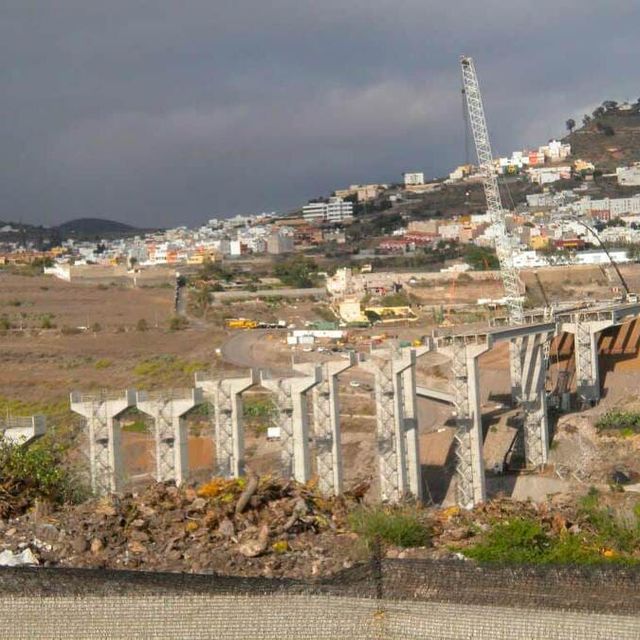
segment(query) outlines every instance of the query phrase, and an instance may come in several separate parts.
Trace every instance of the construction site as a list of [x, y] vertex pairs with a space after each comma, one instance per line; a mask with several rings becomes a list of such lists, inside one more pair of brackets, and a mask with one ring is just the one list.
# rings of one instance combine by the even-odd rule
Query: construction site
[[[564, 271], [515, 269], [500, 185], [492, 168], [493, 158], [473, 59], [461, 60], [465, 100], [495, 239], [499, 270], [487, 277], [493, 295], [505, 295], [501, 310], [470, 322], [425, 322], [446, 291], [452, 319], [459, 304], [466, 313], [474, 281], [414, 288], [428, 309], [376, 335], [373, 330], [294, 329], [302, 325], [319, 301], [291, 301], [271, 315], [245, 315], [240, 303], [215, 331], [203, 320], [178, 333], [161, 332], [156, 316], [143, 331], [117, 331], [115, 324], [137, 322], [108, 308], [101, 323], [114, 323], [111, 345], [96, 329], [75, 336], [33, 335], [54, 363], [41, 372], [57, 408], [44, 418], [33, 404], [6, 404], [6, 419], [0, 425], [4, 440], [26, 446], [44, 437], [60, 414], [73, 426], [73, 464], [83, 472], [89, 499], [56, 508], [41, 500], [21, 501], [16, 488], [0, 486], [0, 549], [14, 565], [42, 565], [0, 570], [0, 604], [11, 607], [18, 625], [14, 638], [36, 637], [37, 617], [68, 622], [70, 637], [80, 637], [81, 619], [90, 606], [98, 638], [113, 616], [128, 623], [108, 637], [130, 637], [131, 629], [160, 638], [177, 637], [188, 626], [191, 637], [210, 637], [202, 629], [219, 628], [224, 638], [436, 638], [487, 637], [486, 614], [491, 616], [490, 635], [496, 638], [637, 638], [637, 567], [616, 568], [606, 563], [636, 564], [640, 550], [604, 540], [579, 503], [600, 491], [608, 508], [634, 514], [640, 483], [637, 433], [601, 426], [611, 411], [637, 411], [637, 382], [640, 371], [640, 309], [637, 265]], [[496, 526], [538, 520], [545, 536], [586, 541], [593, 569], [485, 566], [477, 551]], [[428, 535], [414, 544], [384, 543], [354, 525], [354, 512], [378, 508], [417, 511]], [[64, 377], [63, 399], [50, 377], [73, 339], [79, 354], [94, 350], [89, 366]], [[0, 386], [22, 375], [25, 395], [33, 382], [21, 368], [27, 356], [4, 335], [0, 347], [16, 362], [16, 371], [0, 373]], [[142, 290], [150, 309], [171, 303], [172, 290]], [[163, 606], [175, 611], [184, 626], [159, 629]], [[110, 367], [117, 349], [135, 354], [136, 359]], [[609, 598], [597, 595], [602, 580], [612, 584]], [[125, 570], [174, 572], [170, 575], [117, 573]], [[81, 597], [85, 588], [91, 589], [96, 602]], [[216, 576], [177, 576], [176, 572]], [[30, 597], [16, 593], [21, 584]]]
[[[411, 341], [372, 341], [368, 352], [354, 350], [293, 361], [279, 368], [264, 358], [260, 338], [247, 370], [234, 378], [220, 372], [196, 374], [195, 387], [145, 391], [72, 392], [70, 410], [84, 418], [92, 491], [98, 495], [121, 491], [133, 472], [126, 468], [120, 418], [134, 409], [152, 424], [149, 435], [137, 444], [146, 450], [148, 473], [155, 481], [182, 484], [191, 479], [189, 437], [186, 416], [206, 405], [212, 408], [214, 417], [204, 463], [223, 478], [242, 478], [248, 469], [258, 474], [271, 469], [304, 485], [316, 476], [321, 492], [337, 496], [344, 491], [343, 448], [354, 449], [340, 409], [340, 378], [353, 381], [353, 372], [369, 386], [374, 406], [361, 409], [370, 430], [368, 438], [357, 438], [361, 464], [350, 465], [349, 481], [370, 477], [372, 499], [393, 503], [412, 498], [470, 509], [486, 501], [488, 494], [487, 470], [498, 479], [506, 473], [543, 471], [549, 462], [552, 431], [548, 415], [594, 407], [602, 398], [601, 359], [632, 353], [637, 340], [635, 327], [640, 307], [615, 263], [624, 293], [618, 301], [583, 303], [564, 301], [536, 309], [524, 308], [525, 285], [511, 263], [512, 246], [505, 227], [500, 188], [491, 166], [492, 156], [476, 74], [471, 59], [461, 60], [469, 119], [484, 179], [487, 206], [497, 233], [495, 239], [508, 315], [492, 318], [489, 326], [438, 329]], [[270, 438], [259, 446], [247, 440], [243, 423], [245, 398], [252, 393], [264, 396], [268, 405]], [[227, 329], [286, 328], [287, 320], [265, 323], [241, 317], [227, 321]], [[485, 362], [498, 362], [501, 353], [505, 372], [486, 383]], [[440, 458], [443, 478], [451, 471], [448, 484], [425, 468], [432, 457]], [[451, 442], [432, 447], [428, 439], [448, 431], [453, 423]], [[484, 429], [483, 414], [492, 400], [491, 418], [504, 428]], [[430, 425], [431, 433], [420, 422], [420, 413], [440, 417]], [[545, 495], [530, 480], [531, 488], [519, 487], [526, 495]], [[535, 279], [542, 298], [550, 302], [538, 274]], [[485, 443], [492, 455], [484, 455]]]

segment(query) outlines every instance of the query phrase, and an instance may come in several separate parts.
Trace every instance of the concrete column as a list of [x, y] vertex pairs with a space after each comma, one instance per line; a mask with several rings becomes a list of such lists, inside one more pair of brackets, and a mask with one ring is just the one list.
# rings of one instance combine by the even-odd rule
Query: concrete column
[[29, 417], [10, 417], [0, 423], [0, 437], [9, 442], [16, 444], [27, 444], [44, 434], [46, 430], [46, 418], [42, 414]]
[[138, 409], [154, 419], [154, 429], [156, 453], [156, 481], [161, 482], [172, 481], [179, 485], [186, 481], [188, 476], [188, 435], [186, 422], [184, 416], [187, 412], [203, 402], [202, 389], [190, 389], [153, 392], [138, 392], [136, 404]]
[[408, 384], [403, 384], [403, 374], [407, 369], [415, 368], [416, 352], [410, 349], [399, 350], [391, 346], [384, 355], [372, 351], [372, 358], [360, 365], [374, 375], [376, 406], [376, 431], [381, 497], [383, 501], [397, 502], [410, 492], [417, 497], [422, 495], [417, 434], [417, 422], [415, 418], [415, 403], [409, 408], [414, 416], [409, 416], [409, 427], [411, 442], [411, 455], [407, 454], [407, 441], [405, 417], [405, 387], [409, 387], [408, 395], [410, 403], [415, 402], [415, 378], [411, 376]]
[[238, 378], [208, 379], [196, 373], [196, 386], [203, 390], [204, 398], [213, 405], [215, 413], [216, 472], [219, 476], [239, 478], [245, 473], [243, 412], [242, 407], [242, 393], [259, 381], [258, 373], [252, 370], [248, 377]]
[[320, 489], [323, 493], [337, 495], [343, 491], [340, 420], [338, 378], [339, 374], [355, 365], [357, 360], [355, 352], [350, 352], [348, 360], [330, 361], [323, 364], [321, 368], [321, 381], [312, 389], [314, 438], [316, 450], [318, 480]]
[[520, 403], [522, 395], [522, 378], [523, 374], [522, 367], [523, 338], [516, 338], [509, 341], [509, 359], [511, 386], [512, 405]]
[[545, 352], [545, 343], [550, 340], [553, 334], [549, 333], [526, 335], [522, 361], [523, 374], [522, 379], [521, 404], [523, 412], [523, 426], [522, 431], [525, 462], [528, 468], [536, 468], [548, 462], [549, 442], [548, 421], [545, 383], [547, 370]]
[[456, 501], [461, 508], [469, 509], [486, 500], [485, 473], [483, 457], [483, 438], [479, 378], [478, 357], [490, 348], [485, 344], [466, 344], [460, 343], [438, 349], [451, 357], [455, 401], [457, 430], [455, 435], [456, 475]]
[[414, 363], [402, 372], [401, 380], [403, 393], [403, 416], [409, 490], [418, 500], [423, 500], [424, 491], [420, 460], [419, 437], [419, 429], [417, 405], [416, 359], [433, 349], [433, 343], [429, 339], [427, 345], [412, 349], [415, 355]]
[[136, 395], [135, 390], [127, 390], [123, 392], [88, 394], [84, 395], [78, 392], [72, 392], [70, 398], [72, 411], [81, 415], [86, 419], [89, 439], [89, 454], [92, 490], [98, 495], [120, 491], [122, 485], [123, 473], [121, 450], [121, 436], [120, 429], [115, 422], [116, 418], [128, 408], [135, 405]]
[[545, 384], [547, 369], [547, 363], [545, 355], [545, 343], [552, 337], [552, 333], [533, 333], [510, 341], [510, 366], [512, 373], [517, 370], [518, 378], [515, 382], [512, 377], [512, 397], [523, 412], [523, 424], [517, 435], [515, 446], [515, 453], [524, 459], [527, 468], [536, 468], [546, 463], [548, 456], [548, 423]]
[[578, 314], [572, 323], [563, 324], [562, 329], [574, 335], [574, 349], [577, 385], [577, 395], [583, 405], [590, 405], [600, 400], [599, 360], [598, 351], [598, 335], [601, 331], [615, 325], [611, 320], [597, 321], [583, 320]]
[[277, 378], [268, 378], [266, 371], [261, 371], [261, 386], [274, 393], [278, 414], [278, 423], [282, 448], [282, 465], [283, 475], [288, 478], [293, 477], [297, 482], [306, 483], [311, 479], [311, 470], [309, 448], [309, 431], [306, 396], [306, 392], [321, 381], [320, 367], [316, 365], [295, 365], [298, 369], [302, 370], [306, 375], [299, 377]]

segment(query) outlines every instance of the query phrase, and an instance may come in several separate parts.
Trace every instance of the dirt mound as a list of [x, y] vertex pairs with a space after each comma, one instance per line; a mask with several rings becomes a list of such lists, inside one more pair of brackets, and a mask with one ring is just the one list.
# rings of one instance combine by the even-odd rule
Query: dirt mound
[[315, 492], [312, 487], [269, 477], [259, 479], [255, 476], [239, 480], [214, 479], [198, 488], [181, 488], [160, 483], [150, 485], [137, 494], [113, 495], [64, 508], [48, 517], [34, 514], [3, 524], [0, 520], [0, 538], [5, 546], [16, 549], [32, 547], [40, 561], [45, 565], [104, 568], [121, 568], [189, 572], [242, 573], [246, 575], [311, 575], [334, 572], [343, 568], [352, 552], [355, 535], [344, 532], [348, 511], [356, 504], [368, 487], [362, 486], [338, 498], [326, 498]]

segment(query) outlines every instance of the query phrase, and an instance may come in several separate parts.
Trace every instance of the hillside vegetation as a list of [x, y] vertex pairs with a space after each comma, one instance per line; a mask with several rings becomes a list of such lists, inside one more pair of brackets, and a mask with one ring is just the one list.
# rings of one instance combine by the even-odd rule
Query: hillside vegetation
[[631, 110], [621, 110], [611, 101], [605, 101], [602, 106], [595, 110], [592, 115], [586, 115], [583, 119], [582, 126], [565, 137], [564, 141], [571, 144], [573, 157], [593, 162], [598, 168], [604, 171], [612, 171], [618, 166], [640, 161], [640, 104], [635, 104]]

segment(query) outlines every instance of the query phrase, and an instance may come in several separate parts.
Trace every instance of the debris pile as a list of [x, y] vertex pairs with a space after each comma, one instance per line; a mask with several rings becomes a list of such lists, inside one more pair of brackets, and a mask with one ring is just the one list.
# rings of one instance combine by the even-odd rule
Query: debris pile
[[139, 493], [116, 494], [75, 505], [68, 505], [46, 517], [38, 517], [34, 513], [0, 524], [1, 545], [19, 549], [27, 542], [42, 565], [223, 573], [271, 576], [327, 575], [350, 565], [357, 537], [347, 529], [347, 514], [367, 490], [365, 486], [341, 497], [324, 497], [311, 484], [305, 485], [272, 477], [253, 477], [234, 480], [216, 478], [197, 488], [158, 483], [146, 487]]

